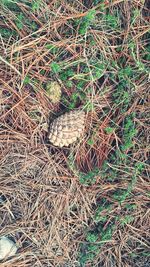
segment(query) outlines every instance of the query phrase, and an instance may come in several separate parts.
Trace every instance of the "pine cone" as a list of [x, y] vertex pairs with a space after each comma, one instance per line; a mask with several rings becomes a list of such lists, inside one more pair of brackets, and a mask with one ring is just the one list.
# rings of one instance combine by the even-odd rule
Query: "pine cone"
[[49, 136], [50, 142], [54, 145], [59, 147], [68, 146], [73, 143], [79, 138], [82, 136], [84, 130], [85, 122], [85, 112], [80, 110], [81, 111], [72, 111], [61, 116], [54, 120], [50, 126], [50, 132]]

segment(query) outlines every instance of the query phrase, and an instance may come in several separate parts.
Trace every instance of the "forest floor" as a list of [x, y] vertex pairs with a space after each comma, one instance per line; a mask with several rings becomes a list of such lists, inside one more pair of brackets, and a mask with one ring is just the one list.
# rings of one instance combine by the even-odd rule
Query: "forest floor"
[[[149, 208], [150, 198], [149, 170], [150, 134], [150, 7], [148, 1], [140, 0], [131, 1], [123, 0], [80, 0], [76, 1], [66, 0], [14, 0], [0, 0], [0, 7], [0, 236], [4, 235], [13, 239], [19, 247], [18, 251], [14, 257], [4, 260], [0, 263], [0, 267], [54, 267], [150, 267], [150, 227], [150, 212]], [[54, 147], [48, 138], [47, 126], [53, 119], [66, 112], [82, 108], [86, 114], [86, 122], [84, 134], [79, 142], [64, 148]], [[49, 88], [55, 80], [61, 88], [61, 97], [54, 102]]]

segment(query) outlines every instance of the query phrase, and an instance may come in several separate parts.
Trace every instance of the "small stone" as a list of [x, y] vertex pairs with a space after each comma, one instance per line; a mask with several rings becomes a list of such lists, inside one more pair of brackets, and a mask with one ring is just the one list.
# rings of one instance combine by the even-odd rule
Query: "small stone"
[[15, 255], [17, 251], [18, 248], [14, 242], [10, 239], [4, 236], [3, 236], [1, 237], [0, 238], [0, 260], [2, 260], [6, 258], [6, 259], [10, 257]]

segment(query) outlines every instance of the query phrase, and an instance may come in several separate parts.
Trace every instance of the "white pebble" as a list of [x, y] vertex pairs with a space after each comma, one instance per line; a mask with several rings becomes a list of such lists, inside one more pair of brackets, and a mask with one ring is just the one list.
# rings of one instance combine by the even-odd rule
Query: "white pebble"
[[1, 237], [0, 238], [0, 260], [3, 260], [4, 258], [8, 258], [15, 255], [17, 251], [18, 248], [17, 247], [15, 243], [10, 239], [4, 236], [3, 236]]

